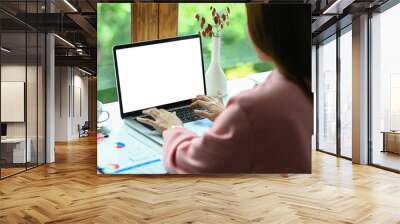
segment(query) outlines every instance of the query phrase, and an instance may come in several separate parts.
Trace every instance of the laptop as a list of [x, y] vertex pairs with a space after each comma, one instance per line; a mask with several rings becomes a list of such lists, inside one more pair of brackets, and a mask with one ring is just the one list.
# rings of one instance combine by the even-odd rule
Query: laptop
[[210, 120], [202, 118], [196, 115], [190, 107], [191, 100], [198, 95], [206, 95], [206, 87], [203, 66], [202, 48], [200, 35], [189, 35], [185, 36], [115, 46], [113, 50], [120, 111], [122, 118], [127, 125], [158, 143], [162, 145], [163, 141], [162, 136], [150, 126], [141, 123], [135, 120], [138, 117], [149, 117], [142, 113], [143, 110], [154, 107], [160, 109], [164, 109], [172, 112], [176, 112], [177, 116], [183, 121], [184, 127], [201, 136], [212, 124]]

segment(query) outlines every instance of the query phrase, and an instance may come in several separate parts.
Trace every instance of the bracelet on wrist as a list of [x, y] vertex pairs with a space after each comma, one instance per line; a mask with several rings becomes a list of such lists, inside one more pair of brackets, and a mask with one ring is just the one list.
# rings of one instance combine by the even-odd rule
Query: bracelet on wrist
[[172, 126], [168, 128], [170, 129], [179, 128], [183, 128], [183, 125], [172, 125]]

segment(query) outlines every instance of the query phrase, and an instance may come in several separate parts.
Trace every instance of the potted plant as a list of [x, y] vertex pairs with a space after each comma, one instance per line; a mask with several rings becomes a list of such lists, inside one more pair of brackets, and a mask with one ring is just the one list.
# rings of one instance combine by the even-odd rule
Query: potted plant
[[221, 95], [225, 96], [227, 92], [227, 85], [225, 75], [221, 67], [220, 62], [220, 56], [221, 34], [222, 30], [227, 26], [229, 26], [230, 9], [231, 8], [227, 7], [223, 10], [219, 11], [214, 7], [210, 5], [210, 15], [211, 19], [208, 23], [205, 17], [198, 14], [195, 15], [195, 18], [198, 22], [200, 26], [200, 35], [204, 38], [212, 38], [212, 48], [211, 61], [209, 67], [206, 72], [205, 77], [206, 79], [207, 95], [214, 96]]

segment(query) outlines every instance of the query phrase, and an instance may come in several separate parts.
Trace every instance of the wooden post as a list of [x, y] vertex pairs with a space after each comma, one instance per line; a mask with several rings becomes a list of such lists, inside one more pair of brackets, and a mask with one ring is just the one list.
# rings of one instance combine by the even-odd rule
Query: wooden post
[[177, 36], [178, 30], [178, 4], [176, 3], [159, 3], [159, 22], [158, 35], [159, 39], [164, 38], [173, 37]]
[[148, 40], [158, 39], [158, 3], [132, 3], [132, 41], [135, 42], [141, 41]]
[[96, 125], [97, 127], [97, 78], [95, 77], [89, 77], [88, 82], [88, 100], [89, 104], [88, 111], [89, 112], [88, 117], [89, 122], [90, 126], [90, 132], [95, 133], [97, 128]]
[[173, 37], [177, 35], [178, 21], [178, 3], [132, 3], [132, 42], [136, 42], [140, 41], [151, 40], [169, 37]]

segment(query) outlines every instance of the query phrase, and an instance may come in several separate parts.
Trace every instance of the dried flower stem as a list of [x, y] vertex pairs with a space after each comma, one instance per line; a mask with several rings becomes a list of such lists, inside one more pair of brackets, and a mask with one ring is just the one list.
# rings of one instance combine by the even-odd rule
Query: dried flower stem
[[219, 37], [223, 29], [227, 26], [229, 26], [230, 14], [230, 8], [228, 7], [227, 6], [225, 10], [219, 12], [212, 6], [210, 6], [210, 10], [212, 19], [212, 22], [206, 25], [206, 21], [205, 17], [198, 14], [195, 15], [195, 19], [199, 22], [200, 28], [200, 29], [199, 33], [204, 37]]

